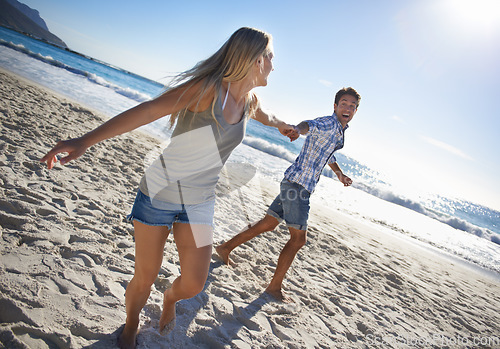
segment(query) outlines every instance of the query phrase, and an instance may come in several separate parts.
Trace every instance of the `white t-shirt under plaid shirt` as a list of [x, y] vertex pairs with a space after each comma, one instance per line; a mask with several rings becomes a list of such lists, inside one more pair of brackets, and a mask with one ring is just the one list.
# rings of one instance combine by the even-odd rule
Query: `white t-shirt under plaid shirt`
[[343, 128], [337, 118], [336, 113], [330, 116], [320, 117], [313, 120], [308, 120], [309, 130], [304, 144], [299, 155], [293, 164], [285, 171], [284, 178], [292, 182], [300, 184], [308, 191], [312, 193], [326, 164], [332, 164], [336, 162], [336, 157], [332, 154], [337, 150], [343, 148], [344, 142], [344, 132], [348, 126]]

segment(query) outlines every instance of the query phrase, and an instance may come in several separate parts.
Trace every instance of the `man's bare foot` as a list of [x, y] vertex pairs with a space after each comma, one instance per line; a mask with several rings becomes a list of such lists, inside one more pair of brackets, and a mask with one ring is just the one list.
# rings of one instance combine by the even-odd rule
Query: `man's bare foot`
[[176, 302], [169, 302], [168, 297], [168, 289], [164, 296], [163, 309], [159, 324], [159, 332], [163, 335], [167, 334], [174, 329], [176, 322]]
[[294, 300], [283, 292], [281, 289], [275, 290], [273, 290], [268, 288], [264, 291], [268, 294], [279, 301], [290, 304], [290, 303], [294, 303]]
[[215, 249], [219, 257], [222, 259], [223, 263], [229, 266], [229, 265], [233, 265], [233, 263], [229, 258], [230, 251], [228, 251], [225, 247], [224, 249], [224, 244], [217, 246]]
[[118, 347], [121, 349], [132, 349], [136, 348], [136, 337], [138, 332], [138, 328], [137, 327], [133, 328], [127, 328], [126, 324], [123, 330], [118, 339]]

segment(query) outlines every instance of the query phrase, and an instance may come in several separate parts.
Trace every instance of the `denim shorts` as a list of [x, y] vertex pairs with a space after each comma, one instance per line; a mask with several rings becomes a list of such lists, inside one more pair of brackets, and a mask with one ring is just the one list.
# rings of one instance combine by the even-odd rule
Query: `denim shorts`
[[283, 179], [280, 185], [280, 193], [269, 207], [267, 214], [279, 220], [284, 220], [287, 226], [300, 230], [306, 230], [310, 206], [309, 204], [310, 194], [304, 187], [296, 183]]
[[154, 226], [166, 226], [171, 229], [174, 223], [180, 223], [208, 225], [213, 228], [213, 223], [215, 200], [211, 200], [203, 203], [189, 205], [166, 202], [152, 199], [138, 190], [132, 210], [131, 214], [126, 217], [129, 222], [136, 220], [144, 224]]

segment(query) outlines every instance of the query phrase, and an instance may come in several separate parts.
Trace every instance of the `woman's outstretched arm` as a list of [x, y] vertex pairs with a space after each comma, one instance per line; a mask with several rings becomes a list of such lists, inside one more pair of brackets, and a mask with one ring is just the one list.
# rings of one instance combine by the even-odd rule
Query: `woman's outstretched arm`
[[275, 127], [279, 130], [281, 134], [290, 138], [290, 142], [296, 140], [299, 136], [294, 126], [290, 125], [279, 119], [273, 114], [266, 111], [262, 110], [260, 105], [255, 112], [254, 119], [267, 126]]
[[164, 116], [169, 115], [189, 106], [188, 105], [196, 91], [197, 85], [190, 88], [179, 88], [171, 90], [150, 101], [145, 102], [119, 114], [93, 130], [80, 137], [64, 141], [58, 142], [45, 156], [40, 159], [41, 162], [46, 162], [50, 170], [58, 160], [57, 155], [61, 153], [69, 153], [59, 161], [62, 165], [83, 155], [89, 147], [102, 141], [133, 130], [139, 127], [152, 122]]

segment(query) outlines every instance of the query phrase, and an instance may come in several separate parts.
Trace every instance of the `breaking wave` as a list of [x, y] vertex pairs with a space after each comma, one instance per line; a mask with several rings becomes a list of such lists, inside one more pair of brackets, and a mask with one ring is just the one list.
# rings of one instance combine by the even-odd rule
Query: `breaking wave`
[[138, 102], [143, 102], [151, 99], [151, 96], [141, 92], [128, 88], [124, 88], [112, 83], [97, 75], [65, 64], [56, 60], [50, 56], [45, 56], [31, 51], [22, 45], [20, 44], [16, 44], [0, 39], [0, 45], [1, 45], [25, 54], [33, 58], [56, 67], [63, 69], [74, 74], [79, 75], [98, 85], [108, 88], [119, 94]]

